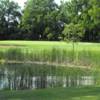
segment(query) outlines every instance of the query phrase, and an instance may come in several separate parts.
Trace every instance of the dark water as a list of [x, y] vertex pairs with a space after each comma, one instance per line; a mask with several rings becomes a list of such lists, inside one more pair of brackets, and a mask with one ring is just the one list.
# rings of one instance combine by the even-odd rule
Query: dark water
[[84, 69], [74, 68], [63, 67], [57, 66], [51, 66], [35, 64], [4, 64], [0, 65], [0, 89], [16, 90], [25, 89], [31, 89], [46, 88], [63, 87], [73, 87], [86, 86], [93, 85], [95, 84], [95, 80], [93, 76], [90, 73], [90, 72]]

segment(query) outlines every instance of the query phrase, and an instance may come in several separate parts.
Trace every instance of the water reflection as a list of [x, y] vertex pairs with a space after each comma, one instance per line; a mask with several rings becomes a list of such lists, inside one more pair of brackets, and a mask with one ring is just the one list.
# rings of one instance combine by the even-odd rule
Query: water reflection
[[70, 68], [54, 66], [51, 66], [35, 64], [2, 64], [4, 65], [0, 65], [0, 89], [18, 90], [19, 89], [31, 89], [46, 88], [63, 87], [71, 87], [92, 85], [96, 82], [95, 81], [92, 75], [91, 77], [88, 72], [84, 69], [80, 69], [74, 68], [76, 69]]

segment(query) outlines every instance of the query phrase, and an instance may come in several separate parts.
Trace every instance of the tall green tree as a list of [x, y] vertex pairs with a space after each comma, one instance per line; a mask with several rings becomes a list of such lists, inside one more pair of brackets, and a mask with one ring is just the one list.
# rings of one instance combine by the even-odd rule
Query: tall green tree
[[99, 21], [100, 17], [100, 0], [70, 0], [72, 1], [67, 3], [67, 8], [70, 8], [66, 10], [68, 11], [68, 13], [70, 16], [69, 15], [70, 23], [79, 24], [81, 24], [83, 27], [83, 32], [84, 36], [82, 41], [95, 41], [93, 42], [98, 41], [100, 41], [99, 39], [100, 37], [100, 19]]
[[24, 12], [24, 14], [22, 18], [22, 29], [24, 29], [26, 31], [28, 38], [38, 40], [42, 39], [43, 40], [50, 39], [48, 40], [53, 40], [57, 39], [59, 34], [61, 30], [61, 23], [58, 19], [58, 14], [59, 12], [57, 4], [53, 1], [55, 0], [29, 0], [26, 5]]
[[17, 3], [14, 2], [9, 0], [0, 0], [0, 39], [12, 39], [16, 38], [16, 34], [18, 31], [18, 25], [20, 21], [21, 16], [21, 12], [20, 8]]
[[86, 14], [85, 12], [83, 19], [83, 23], [85, 31], [84, 39], [89, 41], [96, 42], [100, 42], [100, 0], [91, 0], [87, 1], [89, 2], [89, 9], [88, 9]]

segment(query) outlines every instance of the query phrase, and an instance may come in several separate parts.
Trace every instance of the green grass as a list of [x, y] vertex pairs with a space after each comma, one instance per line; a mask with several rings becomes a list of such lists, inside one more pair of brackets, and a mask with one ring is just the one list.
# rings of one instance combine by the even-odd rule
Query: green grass
[[[94, 67], [98, 67], [98, 71], [99, 71], [100, 61], [100, 44], [98, 43], [76, 43], [75, 46], [75, 54], [73, 55], [72, 43], [60, 42], [55, 42], [37, 41], [0, 41], [0, 60], [3, 64], [4, 59], [6, 61], [12, 60], [17, 61], [25, 61], [23, 62], [30, 61], [45, 62], [56, 63], [65, 64], [67, 67], [67, 64], [74, 64], [77, 66], [86, 66], [86, 67], [90, 66], [96, 68]], [[92, 87], [88, 88], [64, 88], [66, 89], [60, 88], [40, 90], [36, 90], [10, 91], [0, 91], [0, 100], [100, 100], [100, 87]], [[80, 72], [75, 69], [75, 70], [71, 72]], [[59, 68], [61, 72], [60, 66], [59, 64]], [[74, 60], [73, 62], [73, 58], [74, 56]], [[61, 73], [65, 73], [67, 72], [63, 72]]]
[[95, 65], [99, 66], [100, 65], [99, 61], [100, 55], [100, 44], [98, 43], [76, 43], [75, 46], [75, 52], [73, 56], [73, 52], [72, 43], [60, 42], [55, 42], [39, 41], [0, 41], [0, 59], [3, 59], [10, 60], [8, 59], [12, 60], [10, 59], [19, 60], [23, 60], [27, 61], [25, 60], [37, 61], [52, 62], [67, 63], [65, 62], [69, 63], [73, 63], [72, 61], [74, 57], [74, 62], [76, 62], [81, 65], [83, 64], [84, 65]]
[[23, 90], [19, 91], [0, 91], [0, 100], [100, 100], [100, 87], [85, 87], [81, 88], [60, 88], [50, 89], [34, 90], [25, 90], [21, 91]]
[[[60, 48], [64, 48], [71, 49], [72, 47], [72, 43], [68, 43], [64, 42], [60, 41], [62, 42], [56, 42], [52, 41], [54, 42], [49, 41], [51, 42], [47, 41], [0, 41], [0, 45], [2, 46], [6, 46], [4, 47], [7, 48], [7, 46], [14, 46], [18, 47], [18, 46], [23, 48], [27, 48], [27, 47], [31, 49], [31, 48], [34, 49], [32, 48], [37, 49], [45, 49], [43, 48], [48, 49], [49, 49], [53, 47], [56, 47], [62, 49]], [[96, 51], [100, 50], [100, 44], [98, 43], [78, 43], [77, 48], [77, 50], [83, 50], [81, 49], [91, 50], [89, 49], [94, 50], [98, 50]], [[3, 47], [2, 48], [3, 50]]]
[[98, 43], [76, 43], [75, 45], [75, 49], [73, 54], [73, 48], [72, 43], [60, 42], [56, 42], [40, 41], [0, 41], [0, 59], [1, 61], [4, 60], [6, 61], [9, 60], [31, 61], [46, 62], [54, 63], [67, 64], [71, 64], [71, 65], [75, 64], [77, 66], [96, 66], [96, 67], [100, 66], [100, 60], [99, 62], [100, 54], [100, 44]]

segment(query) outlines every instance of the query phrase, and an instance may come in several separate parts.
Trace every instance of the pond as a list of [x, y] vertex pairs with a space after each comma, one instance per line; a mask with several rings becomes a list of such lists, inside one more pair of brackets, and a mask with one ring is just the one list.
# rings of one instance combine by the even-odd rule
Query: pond
[[43, 64], [44, 65], [38, 64], [28, 64], [24, 63], [24, 64], [8, 63], [9, 64], [1, 64], [0, 67], [0, 90], [6, 89], [9, 90], [15, 90], [32, 89], [49, 88], [61, 87], [65, 88], [66, 87], [73, 87], [86, 86], [90, 86], [95, 84], [95, 79], [91, 73], [91, 72], [85, 69], [75, 68], [65, 67], [55, 66]]

